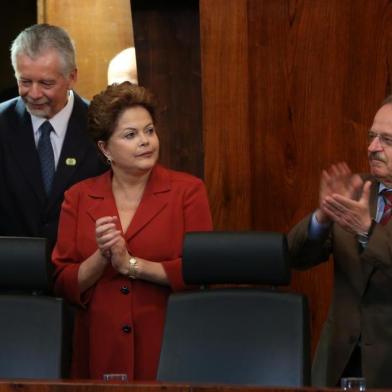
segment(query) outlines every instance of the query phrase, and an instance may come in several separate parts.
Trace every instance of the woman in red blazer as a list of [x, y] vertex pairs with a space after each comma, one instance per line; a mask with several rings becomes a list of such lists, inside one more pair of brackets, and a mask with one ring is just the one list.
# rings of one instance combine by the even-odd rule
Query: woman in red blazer
[[159, 143], [155, 128], [155, 106], [151, 95], [145, 88], [126, 82], [119, 85], [112, 85], [92, 100], [89, 110], [89, 131], [111, 166], [111, 170], [100, 176], [80, 182], [66, 192], [60, 218], [58, 240], [53, 253], [53, 262], [55, 266], [55, 292], [78, 306], [75, 323], [71, 377], [101, 379], [105, 373], [126, 373], [129, 380], [155, 380], [157, 371], [167, 299], [171, 292], [181, 290], [185, 287], [181, 272], [181, 260], [183, 240], [186, 232], [212, 230], [212, 224], [206, 191], [202, 181], [188, 174], [169, 170], [157, 164]]

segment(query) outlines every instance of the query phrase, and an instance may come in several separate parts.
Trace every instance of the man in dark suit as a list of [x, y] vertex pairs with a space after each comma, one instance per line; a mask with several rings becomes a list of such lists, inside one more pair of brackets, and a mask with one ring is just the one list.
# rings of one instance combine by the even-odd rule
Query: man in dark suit
[[337, 385], [341, 377], [365, 377], [369, 388], [388, 388], [392, 387], [392, 298], [392, 214], [392, 97], [388, 97], [376, 114], [372, 125], [368, 133], [368, 156], [371, 175], [361, 176], [352, 173], [346, 164], [340, 163], [323, 172], [319, 194], [319, 208], [294, 227], [290, 232], [288, 237], [293, 266], [299, 268], [306, 268], [327, 260], [331, 254], [334, 260], [334, 285], [332, 302], [313, 363], [312, 376], [313, 385], [333, 387]]
[[72, 90], [77, 78], [74, 47], [68, 34], [61, 28], [44, 24], [38, 24], [30, 27], [21, 32], [12, 44], [11, 57], [20, 96], [0, 104], [0, 235], [5, 236], [47, 237], [52, 247], [56, 240], [59, 215], [64, 192], [73, 184], [89, 177], [98, 175], [107, 168], [100, 159], [93, 143], [86, 134], [88, 104], [76, 94]]

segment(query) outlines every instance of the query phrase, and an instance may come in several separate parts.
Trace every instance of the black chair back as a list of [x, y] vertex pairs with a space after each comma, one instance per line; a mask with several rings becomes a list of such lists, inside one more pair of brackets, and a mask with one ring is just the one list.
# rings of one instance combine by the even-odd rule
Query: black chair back
[[55, 379], [66, 378], [69, 374], [71, 351], [72, 321], [72, 312], [62, 299], [51, 296], [51, 276], [49, 260], [49, 252], [46, 240], [41, 238], [0, 237], [0, 374], [0, 378]]
[[[233, 287], [215, 287], [194, 291], [172, 294], [169, 300], [162, 348], [157, 379], [165, 381], [295, 387], [309, 385], [310, 379], [309, 336], [309, 322], [307, 301], [303, 295], [278, 291], [274, 288], [237, 286]], [[286, 239], [284, 235], [277, 233], [240, 233], [188, 233], [184, 242], [183, 263], [184, 278], [188, 283], [203, 284], [223, 283], [276, 285], [289, 283], [290, 273]]]
[[262, 232], [197, 232], [185, 235], [183, 251], [183, 275], [186, 283], [193, 284], [229, 284], [227, 283], [282, 285], [289, 285], [291, 276], [290, 271], [288, 247], [286, 237], [280, 233]]

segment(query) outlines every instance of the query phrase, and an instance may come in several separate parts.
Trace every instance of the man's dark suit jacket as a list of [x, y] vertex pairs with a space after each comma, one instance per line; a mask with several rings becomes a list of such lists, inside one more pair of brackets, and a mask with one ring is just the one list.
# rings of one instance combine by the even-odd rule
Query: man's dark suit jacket
[[0, 236], [19, 236], [42, 237], [48, 238], [51, 246], [55, 244], [59, 216], [64, 193], [71, 185], [86, 178], [100, 174], [107, 168], [99, 158], [96, 148], [86, 132], [88, 104], [74, 93], [74, 104], [55, 175], [51, 194], [48, 199], [45, 194], [40, 168], [39, 158], [35, 144], [31, 118], [21, 98], [15, 98], [0, 104]]

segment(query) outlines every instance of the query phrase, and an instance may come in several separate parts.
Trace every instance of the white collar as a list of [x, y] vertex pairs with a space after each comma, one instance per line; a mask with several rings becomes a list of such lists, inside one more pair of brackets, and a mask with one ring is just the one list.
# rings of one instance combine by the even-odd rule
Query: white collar
[[392, 189], [389, 188], [382, 183], [380, 181], [378, 192], [379, 196], [384, 190], [392, 191]]

